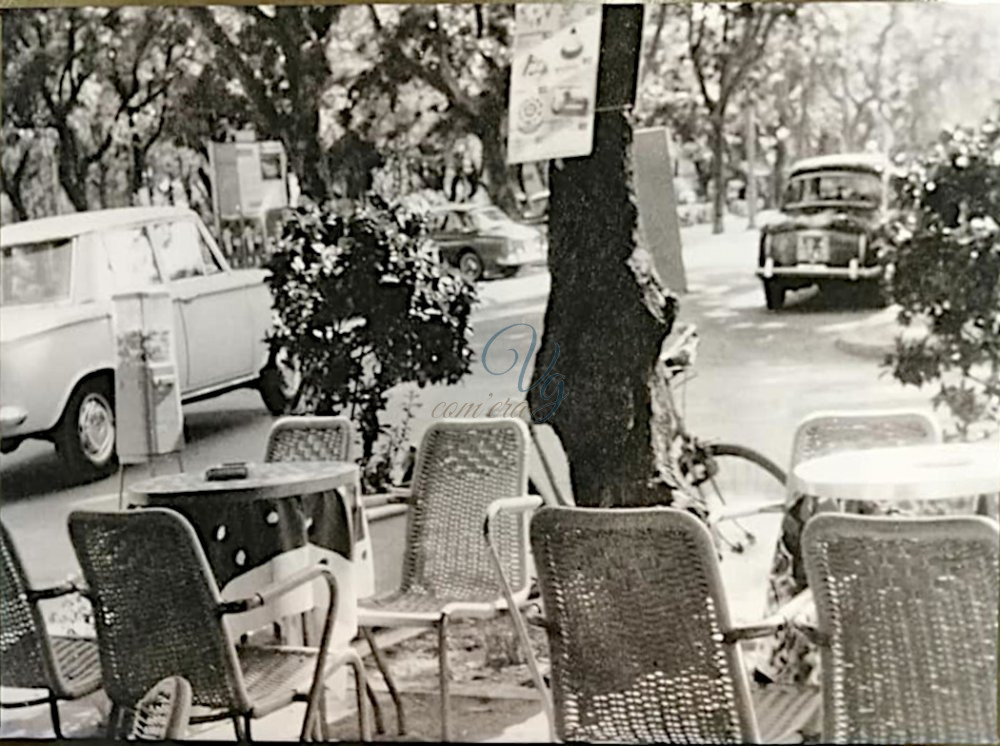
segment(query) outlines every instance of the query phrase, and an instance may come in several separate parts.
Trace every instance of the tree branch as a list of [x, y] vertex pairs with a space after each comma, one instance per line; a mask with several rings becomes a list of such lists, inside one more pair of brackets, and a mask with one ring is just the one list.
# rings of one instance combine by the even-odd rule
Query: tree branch
[[189, 6], [187, 11], [220, 52], [228, 64], [232, 65], [251, 102], [274, 132], [282, 131], [283, 120], [274, 106], [264, 84], [259, 80], [236, 46], [218, 23], [209, 8], [204, 6]]
[[715, 110], [716, 104], [708, 92], [701, 54], [704, 32], [704, 17], [699, 20], [697, 38], [693, 35], [694, 25], [694, 19], [692, 6], [687, 6], [688, 22], [688, 42], [689, 52], [695, 73], [696, 79], [705, 104], [710, 112]]

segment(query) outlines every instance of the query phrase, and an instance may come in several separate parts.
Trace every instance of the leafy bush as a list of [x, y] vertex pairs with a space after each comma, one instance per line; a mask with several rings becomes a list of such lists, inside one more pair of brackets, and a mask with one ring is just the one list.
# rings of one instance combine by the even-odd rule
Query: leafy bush
[[440, 263], [420, 215], [372, 196], [367, 203], [338, 209], [305, 206], [287, 216], [276, 251], [266, 266], [271, 271], [266, 281], [273, 294], [276, 322], [268, 341], [272, 353], [296, 366], [302, 378], [291, 411], [320, 414], [345, 413], [360, 427], [365, 465], [372, 459], [376, 439], [388, 429], [379, 422], [379, 414], [386, 409], [388, 391], [400, 383], [456, 383], [469, 369], [471, 359], [469, 314], [476, 295], [473, 286]]
[[897, 339], [895, 352], [886, 360], [896, 378], [903, 383], [919, 386], [938, 380], [939, 390], [934, 399], [935, 406], [946, 405], [954, 416], [960, 436], [968, 437], [973, 427], [995, 428], [1000, 418], [1000, 206], [1000, 117], [992, 116], [978, 129], [958, 128], [945, 132], [932, 152], [915, 163], [901, 191], [908, 208], [900, 218], [887, 226], [888, 250], [884, 258], [894, 266], [890, 287], [894, 302], [901, 305], [900, 322], [908, 326], [916, 317], [928, 320], [930, 334], [923, 338]]

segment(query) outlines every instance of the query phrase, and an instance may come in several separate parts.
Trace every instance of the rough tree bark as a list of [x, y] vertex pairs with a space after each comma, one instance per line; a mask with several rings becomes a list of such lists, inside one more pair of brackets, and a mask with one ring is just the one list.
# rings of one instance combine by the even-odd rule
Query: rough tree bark
[[[664, 383], [654, 372], [662, 343], [671, 328], [676, 314], [677, 302], [656, 277], [648, 254], [638, 241], [638, 213], [632, 186], [632, 129], [627, 113], [604, 110], [596, 115], [593, 153], [589, 157], [566, 159], [550, 171], [549, 254], [551, 289], [535, 371], [538, 378], [559, 352], [550, 373], [560, 375], [566, 396], [552, 412], [555, 386], [537, 385], [529, 391], [529, 405], [539, 420], [547, 414], [567, 453], [575, 502], [584, 507], [621, 507], [671, 503], [672, 494], [660, 476], [666, 467], [665, 447], [671, 419], [657, 391]], [[642, 20], [641, 5], [612, 5], [603, 7], [602, 55], [598, 89], [598, 108], [606, 107], [625, 90], [634, 90]]]

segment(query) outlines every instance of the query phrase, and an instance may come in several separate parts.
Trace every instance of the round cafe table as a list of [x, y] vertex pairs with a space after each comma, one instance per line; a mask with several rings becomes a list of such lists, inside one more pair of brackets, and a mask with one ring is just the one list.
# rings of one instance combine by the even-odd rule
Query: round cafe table
[[932, 444], [844, 451], [800, 462], [792, 472], [792, 490], [798, 493], [840, 500], [885, 502], [916, 502], [1000, 493], [1000, 442]]
[[[354, 586], [354, 544], [352, 515], [356, 515], [359, 490], [359, 468], [349, 462], [321, 462], [248, 463], [248, 476], [242, 479], [207, 481], [204, 471], [165, 475], [143, 481], [130, 488], [129, 508], [158, 507], [176, 510], [192, 522], [225, 601], [251, 596], [266, 586], [320, 561], [330, 566], [337, 578], [339, 594], [335, 637], [351, 639], [356, 632], [356, 590]], [[225, 618], [232, 634], [239, 635], [326, 604], [322, 580], [279, 598], [276, 604]]]

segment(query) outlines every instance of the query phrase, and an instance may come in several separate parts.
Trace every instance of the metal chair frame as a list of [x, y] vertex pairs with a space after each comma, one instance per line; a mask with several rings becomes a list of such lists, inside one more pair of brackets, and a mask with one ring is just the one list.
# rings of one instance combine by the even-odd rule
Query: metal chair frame
[[803, 629], [820, 646], [823, 690], [823, 741], [831, 743], [996, 743], [997, 731], [997, 658], [1000, 531], [995, 521], [975, 516], [923, 517], [894, 517], [822, 513], [809, 520], [803, 532], [803, 551], [808, 581], [816, 601], [817, 627]]
[[[784, 500], [728, 506], [710, 517], [710, 523], [714, 524], [765, 513], [780, 513], [792, 505], [799, 496], [794, 490], [794, 480], [790, 478], [796, 466], [803, 460], [841, 450], [942, 442], [941, 426], [931, 413], [921, 409], [904, 409], [823, 410], [811, 413], [800, 421], [794, 434], [788, 470], [787, 494]], [[836, 446], [817, 450], [810, 446], [810, 440], [824, 432], [829, 433], [845, 427], [854, 428], [852, 437], [838, 442]], [[912, 437], [901, 434], [886, 438], [886, 430], [900, 427], [911, 429]], [[874, 430], [863, 439], [856, 438], [860, 431], [863, 435], [865, 429]]]
[[[803, 595], [774, 615], [751, 626], [737, 626], [731, 622], [711, 532], [701, 520], [686, 512], [668, 508], [616, 509], [579, 508], [559, 506], [540, 509], [531, 521], [531, 542], [537, 564], [542, 600], [549, 618], [535, 621], [546, 628], [551, 646], [553, 701], [530, 648], [525, 622], [515, 604], [511, 604], [517, 631], [527, 649], [534, 683], [541, 694], [552, 740], [669, 741], [670, 729], [657, 720], [669, 706], [684, 711], [672, 727], [688, 718], [688, 726], [680, 725], [679, 742], [759, 742], [758, 725], [738, 646], [740, 642], [769, 635], [798, 616], [809, 599]], [[628, 590], [669, 611], [660, 619], [649, 615], [652, 609], [620, 609], [608, 625], [623, 633], [640, 632], [649, 644], [629, 643], [625, 661], [616, 654], [602, 658], [603, 672], [589, 672], [574, 666], [572, 650], [587, 640], [596, 645], [606, 620], [574, 616], [577, 611], [567, 599], [566, 574], [587, 572], [584, 568], [563, 563], [558, 548], [550, 545], [551, 536], [568, 536], [585, 542], [596, 529], [629, 543], [628, 547], [603, 543], [601, 550], [587, 549], [585, 562], [602, 578], [609, 557], [621, 558], [627, 573], [635, 556], [643, 567], [660, 566], [654, 573], [674, 575], [669, 590], [660, 587], [642, 572], [632, 573], [626, 583], [635, 586]], [[686, 675], [672, 660], [691, 656], [692, 649], [704, 657], [696, 679], [703, 690], [725, 691], [712, 716], [697, 708], [703, 704], [697, 695], [677, 697], [654, 688], [656, 694], [641, 690], [641, 682]], [[794, 692], [773, 690], [757, 700], [759, 712], [765, 703], [781, 721], [770, 723], [768, 737], [805, 723], [819, 694], [805, 689]], [[604, 702], [619, 720], [605, 732], [594, 722], [583, 729], [577, 727], [588, 714], [580, 711], [581, 690], [591, 687], [589, 700]], [[710, 628], [680, 633], [677, 628], [691, 628], [690, 620], [671, 619], [669, 610], [678, 602], [697, 609]], [[685, 650], [667, 648], [674, 633]], [[673, 560], [685, 556], [686, 567], [677, 569]], [[690, 723], [696, 719], [704, 730], [692, 733]], [[629, 620], [632, 612], [642, 615], [639, 621]], [[504, 578], [504, 570], [497, 562], [496, 571]], [[505, 594], [510, 594], [510, 585], [504, 580]]]
[[[58, 702], [78, 699], [99, 690], [102, 684], [96, 641], [52, 636], [48, 633], [38, 602], [81, 592], [74, 581], [46, 588], [30, 588], [20, 558], [5, 526], [0, 522], [0, 551], [3, 563], [3, 586], [0, 604], [3, 614], [0, 629], [3, 686], [46, 690], [46, 696], [14, 702], [0, 702], [0, 709], [12, 709], [48, 704], [55, 738], [63, 739]], [[64, 670], [62, 650], [82, 663], [78, 675], [71, 676]], [[33, 660], [20, 659], [21, 654]]]
[[[529, 433], [523, 421], [507, 418], [470, 418], [437, 420], [425, 433], [417, 454], [412, 494], [403, 500], [410, 505], [402, 586], [391, 593], [359, 602], [359, 625], [396, 706], [398, 733], [405, 735], [405, 718], [399, 693], [371, 631], [374, 627], [434, 627], [438, 636], [441, 740], [450, 740], [450, 680], [447, 651], [448, 623], [456, 617], [490, 618], [507, 609], [527, 602], [531, 581], [531, 561], [528, 548], [527, 513], [542, 503], [541, 497], [527, 495]], [[431, 472], [435, 459], [448, 460], [447, 448], [457, 442], [475, 451], [471, 444], [477, 436], [502, 444], [498, 448], [510, 448], [510, 453], [465, 452], [480, 471], [476, 480], [466, 480], [456, 492], [454, 483], [444, 493]], [[454, 568], [474, 565], [484, 573], [472, 585], [488, 574], [492, 579], [477, 589], [476, 598], [453, 589], [441, 595], [436, 584]], [[493, 572], [494, 561], [518, 566], [513, 590], [506, 594]], [[481, 543], [484, 521], [490, 536], [503, 545], [488, 548]], [[494, 492], [496, 480], [510, 470], [502, 496]], [[444, 515], [448, 514], [468, 516], [459, 528]], [[427, 571], [425, 560], [436, 563], [434, 571]], [[487, 495], [469, 494], [477, 490]]]
[[[265, 450], [265, 461], [271, 462], [276, 461], [330, 460], [349, 461], [354, 432], [351, 421], [344, 417], [322, 416], [285, 416], [277, 419], [270, 429]], [[317, 433], [326, 436], [317, 443], [315, 440]]]
[[[191, 723], [232, 719], [238, 740], [251, 740], [251, 720], [298, 700], [308, 703], [299, 740], [324, 739], [328, 734], [324, 703], [325, 680], [342, 665], [352, 666], [356, 682], [360, 740], [369, 740], [364, 694], [366, 678], [360, 657], [350, 648], [332, 650], [331, 641], [338, 600], [336, 578], [328, 568], [318, 565], [303, 570], [244, 599], [223, 601], [202, 547], [191, 524], [177, 512], [157, 507], [126, 513], [73, 512], [69, 519], [70, 535], [88, 585], [93, 604], [106, 688], [113, 704], [112, 730], [120, 708], [129, 708], [145, 692], [134, 690], [138, 681], [182, 674], [192, 684], [194, 704], [215, 709], [215, 713], [191, 718]], [[158, 593], [156, 588], [138, 589], [135, 567], [128, 568], [130, 577], [106, 585], [108, 572], [99, 566], [110, 558], [97, 555], [118, 539], [109, 533], [147, 531], [146, 536], [171, 537], [173, 557], [157, 558], [155, 549], [143, 557], [150, 566], [182, 567], [184, 575], [170, 580], [181, 584], [191, 601], [185, 613], [182, 639], [203, 638], [206, 642], [200, 651], [170, 649], [169, 658], [158, 660], [142, 650], [115, 650], [117, 639], [124, 637], [126, 646], [142, 644], [149, 638], [136, 639], [134, 631], [150, 626], [135, 617], [144, 606], [138, 592]], [[259, 608], [301, 586], [321, 578], [326, 581], [330, 593], [319, 648], [234, 646], [222, 617]], [[314, 661], [314, 672], [308, 694], [281, 688], [282, 695], [269, 703], [252, 700], [244, 670], [250, 661], [265, 661], [281, 655], [293, 663], [295, 656]], [[160, 634], [169, 636], [175, 631], [165, 627]], [[135, 532], [133, 541], [141, 543], [142, 534]]]

